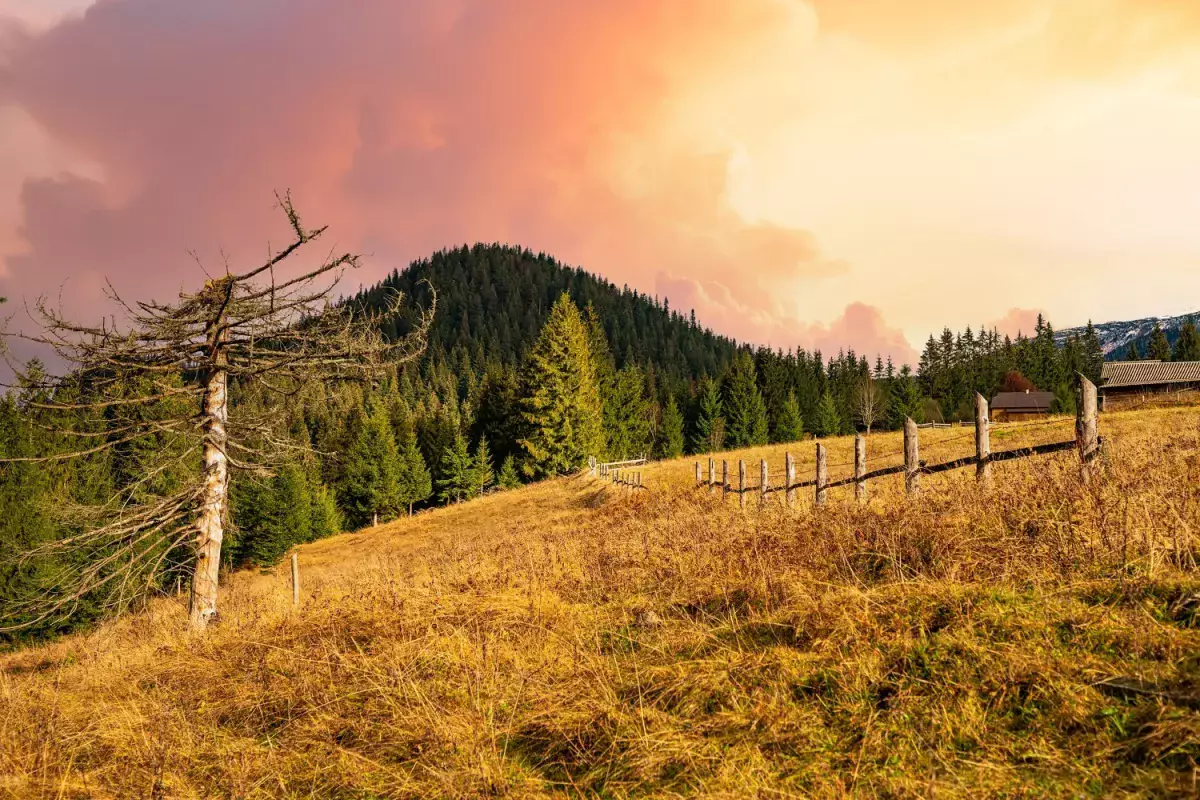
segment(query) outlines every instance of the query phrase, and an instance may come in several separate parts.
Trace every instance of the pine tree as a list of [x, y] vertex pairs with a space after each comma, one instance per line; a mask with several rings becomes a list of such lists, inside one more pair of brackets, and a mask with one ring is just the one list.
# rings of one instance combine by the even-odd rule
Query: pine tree
[[816, 410], [816, 418], [812, 426], [814, 435], [820, 438], [837, 435], [841, 432], [843, 421], [832, 393], [827, 389], [823, 394]]
[[1129, 344], [1126, 350], [1125, 357], [1125, 361], [1138, 361], [1142, 358], [1138, 350], [1136, 340], [1132, 340]]
[[236, 561], [268, 566], [277, 562], [287, 550], [296, 544], [313, 539], [312, 520], [313, 504], [304, 471], [293, 464], [283, 466], [272, 478], [251, 480], [236, 490], [234, 515], [238, 522], [238, 534], [233, 556]]
[[495, 482], [492, 460], [486, 438], [480, 437], [473, 459], [473, 492], [475, 496], [481, 495]]
[[662, 413], [662, 422], [657, 450], [660, 458], [667, 459], [673, 459], [682, 455], [684, 447], [684, 420], [675, 396], [671, 394]]
[[763, 445], [768, 442], [768, 427], [766, 407], [757, 383], [755, 365], [749, 354], [743, 353], [735, 361], [726, 377], [723, 405], [727, 422], [726, 430], [729, 444], [734, 447], [746, 447]]
[[725, 424], [722, 399], [717, 384], [705, 376], [700, 383], [697, 395], [697, 408], [695, 426], [692, 438], [693, 453], [717, 452], [723, 448], [725, 439]]
[[414, 504], [426, 501], [433, 493], [432, 478], [417, 442], [415, 434], [410, 423], [401, 429], [399, 445], [399, 498], [402, 505], [407, 506], [409, 515], [411, 516]]
[[570, 473], [584, 465], [588, 457], [602, 452], [604, 448], [600, 396], [588, 343], [587, 331], [577, 308], [564, 292], [555, 304], [538, 340], [528, 355], [522, 377], [522, 419], [526, 430], [519, 443], [523, 456], [522, 469], [528, 477], [539, 478]]
[[358, 432], [346, 457], [344, 477], [339, 488], [339, 496], [348, 522], [354, 527], [363, 527], [376, 521], [393, 518], [401, 508], [400, 484], [401, 466], [395, 440], [386, 411], [373, 402], [364, 416], [360, 416], [357, 426]]
[[475, 497], [477, 474], [474, 461], [469, 451], [465, 437], [459, 432], [456, 436], [453, 444], [443, 452], [441, 476], [438, 481], [439, 499], [445, 503], [457, 503]]
[[775, 441], [782, 443], [788, 443], [801, 440], [804, 435], [804, 424], [799, 405], [794, 392], [789, 394], [782, 410], [781, 416], [776, 421]]
[[514, 458], [510, 455], [504, 461], [497, 479], [497, 486], [503, 489], [511, 489], [519, 487], [522, 484], [516, 467]]
[[311, 495], [311, 537], [313, 541], [339, 534], [342, 530], [341, 515], [337, 507], [334, 493], [324, 484], [319, 483], [314, 485]]
[[1171, 350], [1170, 345], [1160, 323], [1156, 321], [1153, 329], [1151, 333], [1148, 345], [1147, 358], [1151, 360], [1169, 361], [1171, 358]]
[[891, 386], [891, 395], [888, 402], [889, 425], [893, 428], [902, 428], [906, 418], [911, 418], [919, 424], [925, 420], [924, 407], [925, 398], [922, 393], [917, 380], [907, 365], [903, 365]]
[[1082, 366], [1081, 372], [1094, 383], [1099, 383], [1102, 375], [1104, 360], [1104, 351], [1098, 334], [1090, 319], [1080, 339], [1079, 343]]
[[641, 371], [636, 365], [628, 364], [617, 373], [612, 390], [604, 408], [604, 426], [607, 445], [606, 451], [611, 460], [626, 460], [647, 455], [650, 446], [651, 424], [651, 410], [649, 401], [645, 395], [645, 380]]
[[1200, 361], [1200, 336], [1198, 336], [1196, 326], [1193, 318], [1189, 316], [1182, 325], [1172, 353], [1172, 361]]

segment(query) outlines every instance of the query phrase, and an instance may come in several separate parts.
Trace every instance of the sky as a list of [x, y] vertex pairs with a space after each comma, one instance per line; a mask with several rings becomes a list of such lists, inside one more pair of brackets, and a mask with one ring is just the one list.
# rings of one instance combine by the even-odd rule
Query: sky
[[69, 312], [98, 316], [106, 279], [127, 297], [166, 299], [204, 278], [190, 250], [211, 270], [255, 264], [288, 235], [273, 194], [288, 188], [307, 223], [330, 225], [330, 245], [368, 255], [353, 282], [367, 284], [436, 250], [478, 241], [518, 243], [688, 309], [716, 330], [754, 343], [889, 355], [910, 363], [930, 332], [986, 324], [1015, 335], [1043, 311], [1056, 327], [1200, 309], [1200, 4], [1192, 0], [668, 0], [204, 0], [0, 0], [0, 294], [15, 299], [58, 293]]

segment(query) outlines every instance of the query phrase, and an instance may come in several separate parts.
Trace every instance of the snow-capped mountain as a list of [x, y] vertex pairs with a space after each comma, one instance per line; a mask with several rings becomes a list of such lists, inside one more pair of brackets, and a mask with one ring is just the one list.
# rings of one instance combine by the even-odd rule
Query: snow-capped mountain
[[[1145, 354], [1150, 335], [1156, 322], [1161, 325], [1170, 342], [1174, 342], [1184, 321], [1191, 316], [1200, 324], [1200, 311], [1194, 314], [1171, 317], [1154, 317], [1128, 321], [1118, 321], [1092, 325], [1098, 334], [1106, 358], [1110, 360], [1118, 360], [1123, 357], [1130, 343], [1136, 342], [1139, 352]], [[1083, 326], [1057, 331], [1055, 337], [1060, 345], [1072, 334], [1081, 334], [1084, 330]]]

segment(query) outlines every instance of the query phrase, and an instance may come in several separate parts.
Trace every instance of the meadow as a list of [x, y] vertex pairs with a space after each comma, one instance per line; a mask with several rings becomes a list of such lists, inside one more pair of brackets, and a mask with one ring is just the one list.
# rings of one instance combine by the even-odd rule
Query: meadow
[[[630, 493], [581, 473], [300, 547], [302, 602], [292, 609], [287, 569], [234, 573], [222, 588], [220, 621], [204, 635], [185, 634], [182, 599], [157, 600], [146, 610], [43, 647], [0, 656], [0, 797], [838, 797], [1194, 796], [1200, 789], [1200, 408], [1178, 408], [1102, 415], [1102, 472], [1084, 483], [1075, 453], [997, 463], [991, 487], [978, 486], [971, 468], [925, 477], [919, 497], [906, 498], [901, 475], [872, 482], [867, 505], [855, 504], [852, 487], [834, 489], [823, 509], [805, 492], [794, 510], [753, 497], [746, 508], [694, 486], [694, 457], [643, 467], [644, 492]], [[763, 456], [777, 473], [790, 449], [801, 480], [812, 476], [813, 444], [805, 443], [718, 456], [747, 460], [752, 483]], [[1072, 437], [1072, 419], [1046, 425], [997, 427], [993, 450]], [[932, 463], [973, 453], [969, 429], [922, 430], [922, 457]], [[897, 462], [901, 434], [884, 432], [869, 439], [871, 469]], [[832, 480], [849, 475], [852, 439], [827, 439]]]

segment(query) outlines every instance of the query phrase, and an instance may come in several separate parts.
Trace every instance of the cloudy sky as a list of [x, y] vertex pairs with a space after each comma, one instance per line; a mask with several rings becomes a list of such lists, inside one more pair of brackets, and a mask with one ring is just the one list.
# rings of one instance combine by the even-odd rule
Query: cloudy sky
[[1192, 0], [637, 0], [95, 0], [0, 0], [0, 293], [16, 298], [62, 289], [67, 306], [94, 312], [103, 276], [129, 295], [166, 297], [202, 275], [185, 251], [194, 250], [209, 264], [254, 262], [284, 236], [272, 192], [289, 187], [308, 222], [329, 224], [339, 246], [371, 254], [358, 280], [366, 283], [435, 249], [478, 240], [520, 243], [688, 308], [720, 332], [779, 346], [851, 347], [908, 359], [932, 329], [989, 323], [1014, 333], [1041, 309], [1058, 325], [1200, 309], [1200, 3]]

